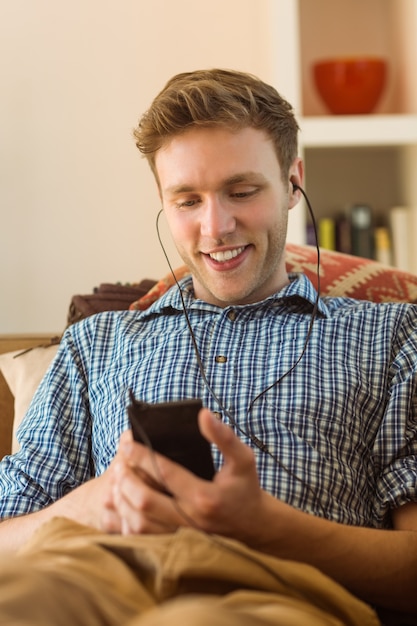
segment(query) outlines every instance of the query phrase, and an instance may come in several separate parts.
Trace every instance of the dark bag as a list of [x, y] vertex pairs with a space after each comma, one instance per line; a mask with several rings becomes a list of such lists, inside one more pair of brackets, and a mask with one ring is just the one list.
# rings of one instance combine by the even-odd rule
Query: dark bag
[[114, 284], [104, 283], [93, 290], [93, 293], [86, 295], [74, 295], [71, 300], [67, 318], [67, 324], [68, 326], [94, 314], [105, 311], [122, 310], [128, 310], [131, 304], [146, 294], [157, 282], [151, 279], [143, 279], [140, 283], [133, 285]]

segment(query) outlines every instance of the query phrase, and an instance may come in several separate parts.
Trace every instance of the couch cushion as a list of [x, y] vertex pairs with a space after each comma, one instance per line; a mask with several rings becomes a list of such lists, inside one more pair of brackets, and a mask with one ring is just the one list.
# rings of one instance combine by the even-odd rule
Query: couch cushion
[[[320, 289], [322, 295], [344, 296], [376, 302], [417, 302], [417, 276], [401, 270], [367, 259], [334, 251], [320, 249]], [[312, 281], [317, 287], [316, 264], [317, 254], [315, 248], [311, 246], [298, 246], [294, 244], [287, 244], [286, 253], [287, 270], [293, 272], [304, 272]]]
[[21, 422], [33, 396], [42, 378], [54, 357], [59, 345], [51, 345], [46, 348], [42, 347], [32, 349], [24, 353], [21, 350], [0, 354], [0, 369], [7, 383], [14, 398], [14, 414], [12, 448], [12, 452], [18, 451], [18, 443], [16, 437], [16, 431]]

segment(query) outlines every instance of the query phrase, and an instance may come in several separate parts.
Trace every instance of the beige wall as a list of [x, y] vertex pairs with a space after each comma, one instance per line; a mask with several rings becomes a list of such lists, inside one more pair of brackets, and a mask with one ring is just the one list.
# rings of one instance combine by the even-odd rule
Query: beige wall
[[65, 324], [71, 294], [89, 293], [99, 282], [133, 281], [146, 277], [159, 277], [167, 272], [166, 263], [156, 241], [154, 221], [158, 208], [158, 201], [147, 165], [140, 157], [131, 138], [131, 130], [153, 96], [173, 73], [203, 67], [220, 66], [248, 70], [272, 81], [275, 68], [270, 31], [274, 0], [79, 0], [0, 0], [0, 212], [0, 333], [28, 331], [61, 331]]

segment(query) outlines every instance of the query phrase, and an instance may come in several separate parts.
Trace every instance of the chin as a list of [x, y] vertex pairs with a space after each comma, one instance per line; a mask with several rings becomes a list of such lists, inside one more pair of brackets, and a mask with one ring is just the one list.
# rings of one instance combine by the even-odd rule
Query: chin
[[257, 295], [258, 284], [252, 285], [248, 282], [248, 275], [245, 276], [246, 280], [242, 280], [242, 277], [225, 276], [223, 280], [221, 276], [217, 275], [214, 279], [210, 280], [207, 276], [202, 277], [198, 276], [197, 281], [194, 281], [194, 287], [196, 295], [200, 298], [223, 308], [228, 306], [248, 304], [255, 302], [259, 299]]
[[224, 307], [236, 305], [243, 305], [253, 303], [258, 300], [256, 293], [247, 290], [241, 291], [234, 291], [228, 290], [224, 292], [213, 293], [213, 297], [216, 299], [218, 304], [224, 308]]

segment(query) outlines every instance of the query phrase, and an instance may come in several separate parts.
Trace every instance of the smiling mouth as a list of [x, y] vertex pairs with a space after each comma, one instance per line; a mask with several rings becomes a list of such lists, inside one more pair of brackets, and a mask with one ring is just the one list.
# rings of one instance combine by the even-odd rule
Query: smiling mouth
[[246, 249], [243, 245], [242, 247], [236, 248], [232, 250], [228, 250], [209, 253], [210, 258], [214, 260], [219, 263], [223, 263], [229, 261], [234, 258], [238, 256]]

